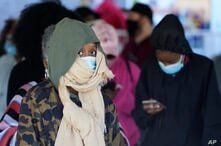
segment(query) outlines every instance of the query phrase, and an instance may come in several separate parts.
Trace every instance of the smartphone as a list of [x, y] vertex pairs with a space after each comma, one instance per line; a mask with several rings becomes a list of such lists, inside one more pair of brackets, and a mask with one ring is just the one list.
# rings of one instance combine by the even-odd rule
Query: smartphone
[[149, 104], [159, 104], [161, 106], [159, 107], [166, 108], [166, 106], [156, 100], [152, 99], [148, 100], [144, 100], [143, 99], [142, 104], [148, 105]]
[[145, 104], [154, 104], [158, 103], [158, 101], [153, 99], [149, 99], [151, 100], [143, 100], [142, 103]]

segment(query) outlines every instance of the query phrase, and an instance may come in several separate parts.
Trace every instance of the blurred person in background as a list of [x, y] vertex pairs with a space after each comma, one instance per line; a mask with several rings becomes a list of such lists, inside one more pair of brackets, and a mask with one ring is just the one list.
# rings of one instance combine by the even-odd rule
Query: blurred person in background
[[128, 40], [128, 37], [126, 25], [126, 17], [124, 12], [117, 6], [113, 0], [104, 0], [95, 10], [95, 12], [99, 14], [101, 18], [109, 24], [113, 26], [116, 30], [119, 38], [119, 47], [120, 51], [122, 51], [124, 47]]
[[140, 69], [135, 64], [121, 56], [121, 52], [119, 48], [119, 40], [118, 35], [114, 27], [102, 20], [99, 20], [94, 22], [92, 27], [99, 40], [101, 41], [101, 45], [104, 50], [105, 56], [106, 54], [107, 63], [111, 70], [115, 76], [113, 81], [110, 81], [107, 85], [103, 87], [104, 94], [105, 94], [112, 99], [116, 107], [117, 112], [120, 123], [128, 139], [131, 146], [135, 146], [137, 143], [140, 136], [139, 130], [130, 112], [134, 109], [135, 103], [135, 89], [137, 82], [139, 78]]
[[153, 52], [153, 48], [151, 47], [149, 39], [152, 32], [153, 22], [153, 13], [150, 7], [147, 5], [139, 3], [136, 3], [129, 12], [127, 18], [127, 26], [129, 37], [129, 41], [126, 45], [124, 50], [123, 53], [124, 56], [133, 61], [141, 68], [145, 61]]
[[45, 79], [45, 75], [47, 76], [48, 71], [44, 69], [43, 61], [40, 61], [43, 59], [41, 42], [43, 33], [45, 28], [52, 24], [56, 23], [65, 17], [81, 19], [73, 13], [62, 6], [57, 4], [53, 2], [46, 2], [44, 3], [34, 4], [30, 6], [25, 8], [21, 13], [20, 19], [17, 27], [16, 25], [15, 35], [13, 40], [17, 43], [19, 43], [15, 45], [19, 47], [18, 51], [21, 55], [25, 57], [25, 60], [21, 60], [15, 67], [11, 75], [14, 79], [10, 82], [14, 92], [10, 97], [8, 101], [9, 104], [1, 119], [0, 124], [0, 145], [15, 145], [16, 135], [18, 123], [18, 119], [20, 112], [21, 101], [30, 88], [34, 86], [39, 82]]
[[141, 129], [146, 129], [147, 131], [144, 139], [142, 143], [143, 146], [196, 146], [221, 145], [221, 98], [218, 87], [213, 62], [207, 58], [193, 53], [185, 36], [183, 27], [178, 18], [174, 15], [171, 14], [164, 17], [158, 25], [154, 29], [151, 38], [152, 45], [155, 50], [155, 55], [148, 59], [143, 67], [136, 91], [136, 109], [132, 112], [136, 122]]
[[219, 90], [221, 94], [221, 55], [217, 56], [214, 58], [214, 63], [217, 77], [218, 80]]
[[107, 22], [107, 23], [111, 24], [114, 28], [118, 30], [119, 29], [126, 29], [126, 19], [122, 10], [115, 4], [113, 0], [106, 0], [102, 2], [95, 10], [95, 12], [99, 14], [101, 18]]
[[25, 59], [17, 64], [13, 69], [10, 75], [7, 98], [7, 103], [9, 103], [20, 87], [25, 84], [32, 81], [38, 82], [42, 81], [45, 77], [45, 70], [42, 59], [42, 53], [41, 42], [44, 29], [50, 25], [55, 24], [63, 18], [66, 17], [75, 18], [79, 18], [74, 13], [68, 10], [62, 6], [53, 2], [45, 2], [43, 3], [35, 4], [28, 7], [22, 11], [18, 22], [15, 31], [14, 37], [14, 41], [18, 50], [18, 52], [21, 56], [25, 58]]
[[100, 18], [99, 14], [94, 11], [88, 7], [82, 6], [84, 7], [78, 7], [75, 11], [76, 13], [80, 15], [85, 22], [89, 22], [94, 21], [98, 19], [100, 19]]
[[8, 19], [7, 21], [6, 19], [5, 25], [1, 33], [0, 40], [0, 80], [0, 116], [1, 116], [6, 107], [7, 92], [8, 86], [9, 76], [11, 72], [12, 68], [13, 68], [17, 61], [17, 50], [15, 46], [13, 39], [12, 41], [12, 37], [16, 24], [16, 20], [12, 19]]
[[4, 112], [4, 113], [0, 120], [0, 145], [2, 146], [6, 146], [10, 145], [11, 146], [15, 146], [17, 131], [18, 123], [18, 119], [20, 112], [20, 108], [21, 102], [23, 98], [29, 90], [30, 89], [38, 83], [35, 82], [29, 82], [18, 89], [16, 94], [15, 95], [12, 99]]
[[79, 146], [83, 145], [87, 146], [94, 145], [105, 146], [103, 145], [118, 146], [125, 146], [125, 140], [121, 134], [114, 105], [112, 103], [110, 99], [102, 95], [100, 89], [113, 75], [106, 65], [105, 58], [103, 54], [97, 38], [90, 26], [86, 24], [72, 19], [65, 18], [54, 26], [50, 26], [46, 31], [43, 37], [44, 56], [47, 62], [44, 66], [49, 69], [49, 78], [40, 83], [31, 90], [23, 100], [21, 108], [21, 113], [19, 117], [18, 137], [17, 142], [18, 145], [56, 145], [60, 146], [64, 143], [69, 146], [74, 145]]
[[0, 40], [0, 56], [7, 54], [11, 55], [12, 56], [16, 56], [16, 52], [17, 52], [15, 47], [12, 47], [12, 43], [14, 46], [14, 43], [12, 39], [13, 34], [16, 24], [16, 20], [14, 19], [9, 19], [5, 21], [5, 25], [1, 33]]
[[122, 51], [128, 39], [128, 37], [126, 27], [126, 18], [123, 11], [111, 0], [105, 0], [95, 9], [91, 9], [88, 7], [81, 7], [77, 8], [75, 12], [79, 14], [87, 23], [91, 23], [94, 21], [99, 20], [103, 20], [114, 27], [116, 29], [118, 37], [119, 37], [119, 50]]

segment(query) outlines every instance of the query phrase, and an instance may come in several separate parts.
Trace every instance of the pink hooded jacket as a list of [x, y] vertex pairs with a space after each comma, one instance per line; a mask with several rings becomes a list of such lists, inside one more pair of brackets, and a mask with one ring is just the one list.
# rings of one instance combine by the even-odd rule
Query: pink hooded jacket
[[138, 128], [131, 114], [131, 112], [134, 108], [135, 104], [135, 89], [137, 82], [139, 78], [140, 70], [135, 64], [129, 61], [124, 59], [120, 54], [121, 53], [118, 48], [118, 37], [116, 32], [114, 28], [109, 24], [102, 20], [101, 20], [94, 22], [93, 29], [100, 40], [101, 41], [101, 45], [103, 49], [105, 54], [110, 55], [116, 56], [116, 58], [113, 63], [110, 67], [115, 76], [114, 80], [120, 87], [120, 89], [113, 101], [116, 107], [118, 115], [119, 121], [128, 139], [131, 146], [134, 146], [137, 142], [140, 137], [140, 133]]

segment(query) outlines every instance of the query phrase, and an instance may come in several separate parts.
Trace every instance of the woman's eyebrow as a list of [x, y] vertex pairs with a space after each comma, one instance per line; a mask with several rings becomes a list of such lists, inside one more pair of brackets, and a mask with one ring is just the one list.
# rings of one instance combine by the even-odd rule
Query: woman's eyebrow
[[91, 47], [91, 48], [96, 50], [97, 48], [97, 46], [95, 46]]
[[93, 48], [94, 46], [96, 49], [97, 45], [98, 44], [93, 44]]

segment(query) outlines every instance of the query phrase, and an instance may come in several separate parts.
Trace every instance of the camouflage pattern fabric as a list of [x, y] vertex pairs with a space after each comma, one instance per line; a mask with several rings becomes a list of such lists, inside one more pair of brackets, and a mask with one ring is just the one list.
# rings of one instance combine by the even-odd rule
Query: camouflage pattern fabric
[[[16, 146], [53, 146], [54, 144], [59, 127], [62, 117], [62, 111], [63, 107], [61, 103], [56, 89], [50, 80], [47, 80], [40, 83], [29, 91], [22, 101], [21, 109], [19, 117], [19, 124], [17, 133], [17, 137]], [[105, 119], [107, 130], [105, 134], [105, 138], [106, 146], [123, 146], [127, 145], [125, 140], [121, 133], [122, 133], [117, 120], [116, 110], [112, 102], [109, 98], [104, 97], [105, 107]], [[80, 102], [75, 100], [72, 102]], [[80, 103], [75, 103], [78, 105]]]

